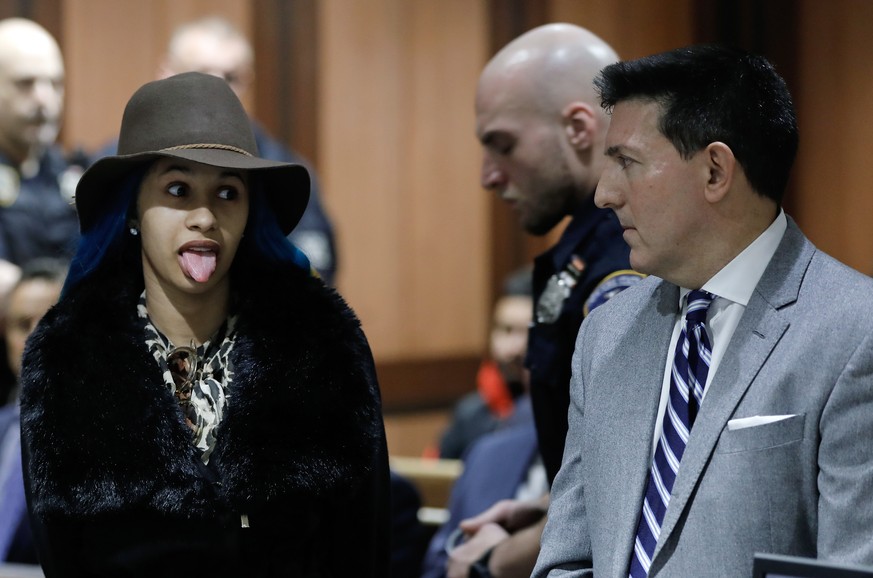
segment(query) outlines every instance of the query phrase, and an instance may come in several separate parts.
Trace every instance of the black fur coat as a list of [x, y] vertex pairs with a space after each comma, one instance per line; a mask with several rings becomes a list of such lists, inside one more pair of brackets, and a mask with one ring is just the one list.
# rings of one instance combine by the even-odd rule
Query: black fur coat
[[[22, 420], [26, 486], [39, 551], [47, 576], [201, 576], [386, 577], [388, 558], [388, 469], [379, 396], [370, 351], [356, 318], [340, 297], [317, 280], [296, 271], [249, 273], [236, 277], [237, 336], [232, 354], [235, 374], [215, 450], [207, 468], [196, 454], [178, 408], [146, 346], [135, 308], [143, 283], [134, 276], [110, 269], [85, 280], [48, 313], [30, 340], [23, 363]], [[246, 514], [250, 527], [242, 528], [242, 516]]]

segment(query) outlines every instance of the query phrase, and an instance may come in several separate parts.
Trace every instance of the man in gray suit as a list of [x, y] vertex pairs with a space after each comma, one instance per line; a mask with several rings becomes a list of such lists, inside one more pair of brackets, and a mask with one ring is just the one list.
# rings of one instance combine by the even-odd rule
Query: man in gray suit
[[605, 149], [610, 161], [597, 187], [596, 204], [614, 209], [624, 229], [633, 268], [651, 275], [587, 316], [578, 336], [574, 358], [569, 430], [563, 464], [555, 482], [535, 577], [749, 577], [755, 552], [767, 552], [873, 564], [873, 321], [873, 281], [817, 250], [779, 206], [797, 146], [796, 116], [786, 85], [765, 59], [724, 47], [692, 47], [606, 67], [596, 81], [603, 106], [613, 111]]

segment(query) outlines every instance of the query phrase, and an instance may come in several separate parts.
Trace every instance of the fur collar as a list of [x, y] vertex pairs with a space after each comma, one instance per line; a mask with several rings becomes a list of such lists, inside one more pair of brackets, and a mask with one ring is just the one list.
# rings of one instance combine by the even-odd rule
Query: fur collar
[[372, 474], [374, 457], [385, 440], [371, 354], [355, 315], [335, 292], [299, 271], [251, 273], [237, 289], [239, 320], [233, 355], [235, 372], [229, 403], [209, 469], [204, 467], [194, 451], [174, 398], [165, 387], [156, 363], [149, 355], [135, 314], [142, 281], [123, 284], [117, 271], [103, 271], [76, 287], [44, 318], [28, 344], [22, 378], [22, 427], [29, 458], [28, 467], [34, 510], [45, 517], [57, 514], [83, 516], [140, 509], [188, 517], [213, 516], [255, 508], [260, 504], [352, 493], [352, 489]]

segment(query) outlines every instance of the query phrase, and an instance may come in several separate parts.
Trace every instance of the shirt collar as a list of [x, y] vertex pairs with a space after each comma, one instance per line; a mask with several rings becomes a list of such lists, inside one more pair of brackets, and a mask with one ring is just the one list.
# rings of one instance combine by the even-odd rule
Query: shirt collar
[[[779, 213], [773, 223], [739, 254], [705, 283], [702, 289], [717, 296], [742, 305], [747, 306], [753, 292], [778, 247], [787, 228], [787, 217], [781, 208]], [[679, 303], [681, 308], [683, 300], [690, 289], [680, 288]]]

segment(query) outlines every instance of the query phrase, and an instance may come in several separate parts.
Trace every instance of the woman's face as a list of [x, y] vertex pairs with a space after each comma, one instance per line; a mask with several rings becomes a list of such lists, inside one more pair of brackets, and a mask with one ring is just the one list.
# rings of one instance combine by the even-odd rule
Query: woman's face
[[216, 287], [226, 285], [229, 281], [228, 274], [246, 225], [249, 207], [249, 194], [244, 171], [219, 168], [180, 159], [164, 158], [155, 162], [146, 174], [140, 188], [137, 205], [142, 246], [144, 274], [147, 282], [157, 283], [167, 293], [203, 294]]

